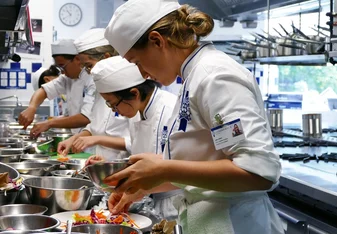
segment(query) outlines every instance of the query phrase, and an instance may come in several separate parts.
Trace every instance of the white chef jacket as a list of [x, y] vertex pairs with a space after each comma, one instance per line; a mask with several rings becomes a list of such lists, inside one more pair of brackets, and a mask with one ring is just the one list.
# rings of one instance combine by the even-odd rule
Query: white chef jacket
[[[179, 95], [169, 123], [169, 136], [164, 152], [164, 157], [168, 159], [198, 161], [204, 161], [224, 159], [231, 159], [238, 167], [261, 176], [277, 184], [281, 171], [281, 166], [278, 155], [273, 146], [272, 137], [259, 88], [254, 78], [249, 71], [222, 52], [215, 49], [212, 43], [207, 42], [201, 45], [186, 59], [181, 68], [181, 72], [184, 83]], [[212, 233], [213, 229], [204, 222], [199, 223], [195, 220], [203, 220], [205, 216], [209, 217], [208, 221], [215, 222], [214, 226], [221, 225], [217, 221], [223, 214], [224, 204], [228, 204], [231, 224], [235, 234], [270, 234], [283, 233], [283, 229], [278, 216], [267, 196], [265, 191], [256, 191], [241, 193], [227, 193], [208, 190], [188, 185], [174, 184], [184, 189], [185, 196], [182, 200], [178, 201], [179, 217], [185, 233]], [[215, 149], [210, 129], [220, 125], [214, 118], [217, 114], [221, 116], [221, 120], [225, 123], [240, 118], [242, 126], [246, 139], [233, 145], [220, 150]], [[209, 210], [210, 212], [199, 212], [200, 208]], [[223, 220], [224, 224], [229, 220]]]
[[[69, 117], [80, 113], [87, 117], [90, 121], [91, 117], [92, 108], [94, 103], [96, 88], [92, 78], [83, 68], [78, 79], [71, 79], [62, 74], [58, 78], [51, 81], [42, 85], [43, 88], [47, 94], [47, 98], [51, 100], [62, 94], [65, 94], [67, 98], [67, 106]], [[78, 128], [76, 129], [72, 129], [72, 133], [75, 134], [79, 132], [82, 128]]]
[[[143, 113], [143, 120], [141, 120], [139, 116], [135, 118], [130, 119], [130, 127], [131, 149], [131, 154], [150, 153], [162, 154], [167, 138], [167, 122], [170, 117], [177, 98], [174, 94], [162, 90], [156, 87], [152, 94], [150, 99]], [[175, 190], [170, 192], [153, 194], [154, 201], [157, 214], [162, 216], [166, 219], [171, 220], [177, 218], [177, 211], [173, 205], [172, 201], [177, 194], [181, 194], [182, 190]]]
[[[113, 112], [111, 108], [106, 106], [104, 98], [97, 92], [95, 96], [95, 100], [92, 112], [91, 118], [91, 122], [86, 126], [85, 130], [89, 131], [93, 136], [97, 135], [102, 136], [109, 136], [116, 137], [129, 138], [130, 133], [129, 132], [129, 120], [126, 118], [120, 115], [116, 112]], [[95, 154], [103, 157], [105, 161], [107, 161], [122, 157], [121, 153], [125, 151], [121, 151], [114, 149], [99, 145], [96, 145], [95, 150]]]

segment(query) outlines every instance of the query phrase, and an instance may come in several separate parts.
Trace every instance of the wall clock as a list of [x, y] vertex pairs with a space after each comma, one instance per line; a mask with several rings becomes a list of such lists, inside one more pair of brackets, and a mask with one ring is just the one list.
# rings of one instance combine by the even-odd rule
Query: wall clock
[[82, 17], [82, 12], [81, 8], [77, 5], [73, 3], [66, 3], [60, 8], [59, 13], [59, 17], [62, 23], [67, 26], [76, 26], [81, 21]]

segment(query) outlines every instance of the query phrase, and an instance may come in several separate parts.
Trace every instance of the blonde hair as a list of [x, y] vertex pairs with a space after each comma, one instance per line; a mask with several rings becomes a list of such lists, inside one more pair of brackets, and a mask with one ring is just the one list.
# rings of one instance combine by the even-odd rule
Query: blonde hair
[[168, 42], [174, 46], [184, 49], [189, 48], [195, 46], [199, 42], [200, 38], [209, 35], [212, 31], [214, 27], [214, 22], [212, 18], [208, 15], [202, 12], [195, 8], [188, 5], [182, 5], [178, 10], [174, 11], [167, 15], [162, 18], [149, 28], [145, 34], [136, 42], [133, 48], [140, 49], [146, 47], [148, 40], [148, 36], [151, 31], [156, 31], [167, 38]]
[[85, 54], [89, 56], [89, 58], [97, 60], [100, 60], [104, 54], [109, 53], [111, 57], [119, 55], [118, 54], [118, 52], [110, 45], [106, 45], [104, 46], [100, 46], [95, 48], [89, 49], [80, 53], [81, 54]]

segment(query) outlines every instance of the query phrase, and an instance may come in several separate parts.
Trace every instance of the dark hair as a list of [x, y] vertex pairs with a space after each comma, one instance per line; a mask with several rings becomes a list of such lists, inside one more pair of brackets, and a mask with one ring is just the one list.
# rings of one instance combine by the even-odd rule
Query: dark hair
[[55, 54], [51, 56], [54, 58], [60, 56], [64, 57], [66, 60], [73, 60], [77, 55], [62, 54]]
[[134, 88], [138, 89], [140, 93], [141, 101], [143, 101], [146, 99], [147, 95], [151, 93], [155, 88], [156, 87], [161, 87], [161, 84], [153, 80], [147, 79], [143, 83], [130, 88], [124, 90], [118, 91], [111, 93], [118, 97], [124, 100], [130, 100], [134, 99], [134, 94], [129, 91]]
[[182, 5], [179, 9], [170, 13], [159, 20], [148, 29], [140, 38], [135, 44], [132, 48], [139, 49], [145, 48], [148, 42], [148, 37], [150, 32], [155, 31], [166, 37], [169, 43], [178, 48], [186, 49], [195, 46], [199, 41], [201, 37], [205, 37], [210, 34], [214, 27], [214, 22], [212, 18], [208, 15], [202, 12], [195, 8], [188, 5]]
[[40, 89], [42, 85], [46, 83], [44, 79], [45, 76], [58, 76], [62, 73], [61, 72], [57, 66], [53, 65], [52, 65], [48, 68], [50, 69], [45, 70], [40, 76], [38, 82], [38, 86]]

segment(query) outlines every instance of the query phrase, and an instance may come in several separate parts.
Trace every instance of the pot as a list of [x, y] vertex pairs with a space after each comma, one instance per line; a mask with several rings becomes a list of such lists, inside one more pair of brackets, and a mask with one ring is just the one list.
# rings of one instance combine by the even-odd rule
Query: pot
[[321, 137], [322, 135], [322, 119], [321, 114], [303, 114], [302, 117], [302, 124], [303, 136], [310, 137], [315, 137], [313, 138]]
[[277, 131], [281, 131], [283, 128], [283, 110], [281, 109], [269, 109], [268, 112], [268, 118], [271, 129]]

